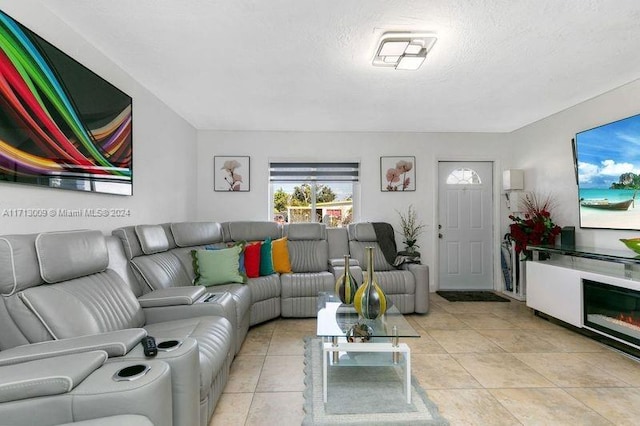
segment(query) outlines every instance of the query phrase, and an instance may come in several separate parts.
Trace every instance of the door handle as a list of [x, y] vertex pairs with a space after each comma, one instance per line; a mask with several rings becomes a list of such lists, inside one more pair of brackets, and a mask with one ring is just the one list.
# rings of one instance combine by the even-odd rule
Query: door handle
[[440, 232], [438, 235], [439, 240], [440, 239], [444, 238], [443, 237], [443, 236]]

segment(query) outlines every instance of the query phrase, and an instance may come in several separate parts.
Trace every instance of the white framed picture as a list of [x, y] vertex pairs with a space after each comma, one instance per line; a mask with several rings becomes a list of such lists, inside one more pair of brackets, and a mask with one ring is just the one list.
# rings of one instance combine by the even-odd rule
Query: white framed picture
[[382, 156], [380, 160], [381, 192], [391, 192], [416, 191], [416, 179], [415, 156]]
[[246, 192], [250, 191], [250, 156], [214, 156], [214, 191], [221, 192]]

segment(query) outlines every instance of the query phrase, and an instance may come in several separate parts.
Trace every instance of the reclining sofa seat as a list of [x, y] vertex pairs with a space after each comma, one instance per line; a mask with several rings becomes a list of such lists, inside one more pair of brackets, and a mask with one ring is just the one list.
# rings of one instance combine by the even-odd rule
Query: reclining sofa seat
[[[173, 319], [203, 315], [220, 315], [228, 319], [234, 328], [234, 354], [238, 352], [249, 328], [251, 295], [248, 287], [243, 284], [231, 284], [212, 286], [205, 290], [202, 286], [193, 286], [195, 276], [191, 250], [204, 249], [206, 245], [222, 243], [223, 239], [220, 224], [213, 222], [182, 222], [159, 225], [141, 225], [118, 228], [112, 232], [120, 241], [129, 264], [123, 274], [130, 273], [128, 283], [143, 305], [157, 299], [161, 300], [169, 296], [183, 298], [183, 305], [167, 309], [162, 309], [162, 314], [167, 315], [169, 309]], [[215, 302], [204, 302], [213, 293], [229, 293]], [[147, 311], [152, 315], [156, 309], [151, 305]], [[230, 305], [224, 301], [224, 297], [232, 299]]]
[[[117, 273], [108, 268], [109, 258], [105, 237], [98, 231], [70, 231], [37, 234], [29, 244], [29, 236], [0, 237], [1, 259], [11, 259], [0, 266], [10, 278], [2, 287], [6, 313], [15, 327], [11, 326], [7, 340], [11, 344], [21, 340], [31, 343], [59, 340], [63, 347], [66, 339], [86, 340], [103, 333], [116, 333], [141, 327], [160, 341], [174, 339], [183, 341], [179, 349], [157, 356], [171, 366], [173, 396], [173, 425], [206, 425], [226, 381], [233, 353], [231, 345], [233, 329], [228, 321], [221, 317], [203, 317], [149, 324], [141, 307], [132, 291]], [[111, 346], [126, 354], [125, 359], [144, 359], [141, 346], [129, 343]]]
[[397, 269], [387, 262], [381, 250], [372, 223], [363, 223], [348, 224], [349, 248], [351, 257], [359, 262], [363, 272], [367, 269], [365, 254], [365, 247], [374, 247], [374, 267], [375, 275], [379, 284], [385, 293], [401, 313], [428, 313], [429, 295], [428, 269], [426, 265], [419, 265], [413, 264], [403, 265], [402, 269]]
[[[127, 333], [116, 332], [99, 336], [95, 339], [70, 339], [31, 344], [14, 321], [6, 308], [5, 300], [30, 287], [43, 284], [38, 266], [35, 245], [36, 234], [0, 237], [0, 344], [0, 417], [2, 424], [21, 425], [37, 424], [41, 425], [68, 424], [106, 426], [119, 422], [126, 425], [170, 425], [172, 416], [171, 395], [171, 383], [169, 366], [164, 362], [156, 360], [144, 360], [150, 369], [143, 380], [115, 383], [112, 378], [117, 370], [139, 363], [133, 359], [110, 363], [106, 363], [107, 357], [123, 355], [145, 335], [144, 330], [132, 329]], [[124, 341], [127, 336], [128, 344]]]
[[[250, 318], [250, 325], [255, 325], [280, 316], [281, 312], [281, 289], [280, 278], [278, 274], [271, 274], [271, 275], [249, 278], [247, 282], [247, 286], [250, 290], [251, 297]], [[282, 229], [280, 225], [275, 222], [263, 221], [235, 221], [221, 223], [225, 242], [248, 242], [263, 241], [268, 238], [277, 239], [282, 237]]]
[[143, 362], [150, 368], [145, 375], [135, 380], [125, 381], [114, 381], [113, 376], [120, 370], [134, 366], [139, 363], [125, 362], [104, 363], [109, 355], [104, 351], [88, 351], [52, 356], [20, 362], [30, 357], [22, 349], [10, 350], [0, 352], [0, 423], [4, 425], [23, 426], [38, 424], [44, 426], [64, 424], [106, 426], [118, 424], [134, 426], [141, 425], [171, 426], [172, 418], [171, 393], [170, 368], [165, 362], [155, 360]]
[[284, 226], [284, 232], [286, 236], [292, 273], [285, 273], [280, 275], [281, 287], [281, 316], [286, 317], [315, 317], [317, 313], [317, 300], [319, 292], [330, 292], [334, 289], [336, 278], [333, 273], [329, 271], [329, 253], [326, 224], [317, 223], [294, 223]]

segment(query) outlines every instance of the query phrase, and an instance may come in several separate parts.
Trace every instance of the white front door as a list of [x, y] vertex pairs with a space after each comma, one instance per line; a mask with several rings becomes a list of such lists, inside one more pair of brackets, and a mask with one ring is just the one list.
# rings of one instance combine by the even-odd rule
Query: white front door
[[438, 163], [439, 203], [438, 231], [439, 243], [439, 277], [438, 287], [442, 290], [493, 290], [493, 204], [492, 200], [493, 186], [493, 162], [455, 162], [443, 161]]

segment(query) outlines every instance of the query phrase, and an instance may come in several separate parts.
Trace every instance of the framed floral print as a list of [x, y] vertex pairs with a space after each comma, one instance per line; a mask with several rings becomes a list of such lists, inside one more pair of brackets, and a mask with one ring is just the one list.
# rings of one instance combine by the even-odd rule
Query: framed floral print
[[380, 160], [381, 192], [391, 192], [416, 191], [416, 184], [415, 156], [382, 156]]
[[214, 156], [214, 191], [221, 192], [246, 192], [250, 191], [250, 156]]

